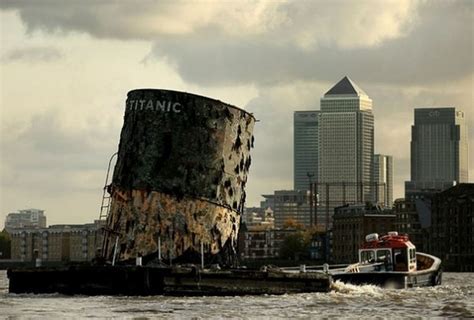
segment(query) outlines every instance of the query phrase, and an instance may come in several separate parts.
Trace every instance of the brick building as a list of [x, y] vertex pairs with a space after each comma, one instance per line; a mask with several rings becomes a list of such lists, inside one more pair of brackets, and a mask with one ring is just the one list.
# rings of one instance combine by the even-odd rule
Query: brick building
[[258, 259], [279, 258], [281, 246], [287, 236], [298, 232], [294, 229], [247, 229], [243, 234], [243, 250], [241, 250], [241, 258], [246, 259]]
[[462, 183], [437, 194], [433, 196], [431, 210], [432, 208], [430, 235], [430, 253], [442, 259], [446, 269], [453, 271], [474, 271], [474, 183]]
[[358, 249], [363, 242], [367, 234], [373, 233], [384, 234], [395, 229], [395, 225], [396, 217], [391, 210], [383, 210], [378, 207], [374, 207], [360, 204], [361, 205], [348, 205], [337, 207], [335, 209], [333, 224], [332, 253], [332, 260], [336, 263], [349, 263], [358, 261]]
[[418, 251], [427, 252], [427, 238], [429, 229], [429, 225], [422, 227], [420, 214], [417, 209], [417, 206], [415, 200], [408, 200], [401, 198], [403, 199], [397, 199], [394, 203], [394, 212], [396, 216], [395, 230], [402, 234], [407, 234], [411, 242], [416, 246]]
[[99, 223], [93, 223], [81, 225], [54, 225], [47, 228], [24, 228], [16, 229], [10, 232], [11, 240], [11, 259], [18, 261], [30, 261], [34, 260], [37, 251], [37, 257], [45, 261], [90, 261], [95, 257], [97, 248], [101, 244], [98, 231]]

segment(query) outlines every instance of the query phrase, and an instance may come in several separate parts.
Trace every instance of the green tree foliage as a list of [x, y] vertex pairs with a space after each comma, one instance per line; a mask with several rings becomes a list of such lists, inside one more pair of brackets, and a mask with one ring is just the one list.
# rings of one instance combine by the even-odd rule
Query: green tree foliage
[[297, 260], [305, 257], [308, 255], [308, 251], [310, 244], [310, 238], [306, 234], [306, 233], [302, 231], [298, 231], [293, 234], [288, 235], [283, 241], [282, 245], [280, 249], [280, 257], [287, 259], [292, 259]]
[[6, 230], [2, 230], [4, 231], [0, 232], [0, 259], [10, 259], [11, 253], [11, 240], [10, 236]]

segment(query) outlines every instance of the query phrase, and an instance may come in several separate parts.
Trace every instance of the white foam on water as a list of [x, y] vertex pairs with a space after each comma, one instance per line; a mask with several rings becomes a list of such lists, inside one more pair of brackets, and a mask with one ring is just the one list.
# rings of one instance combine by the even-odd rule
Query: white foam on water
[[332, 290], [337, 293], [343, 294], [358, 295], [365, 295], [374, 296], [374, 297], [383, 295], [383, 288], [373, 285], [356, 285], [342, 282], [338, 280], [332, 284]]

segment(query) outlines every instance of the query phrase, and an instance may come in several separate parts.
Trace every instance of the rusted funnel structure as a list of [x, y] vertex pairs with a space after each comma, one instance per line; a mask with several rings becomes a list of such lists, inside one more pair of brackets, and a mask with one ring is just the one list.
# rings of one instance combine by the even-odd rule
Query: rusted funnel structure
[[104, 256], [111, 261], [114, 257], [118, 261], [133, 259], [138, 256], [150, 256], [160, 252], [164, 259], [186, 258], [187, 254], [199, 254], [203, 248], [207, 256], [215, 256], [224, 253], [231, 255], [235, 250], [240, 219], [245, 200], [245, 187], [251, 162], [250, 151], [253, 146], [252, 134], [255, 118], [249, 113], [241, 109], [214, 99], [182, 92], [154, 89], [140, 89], [128, 92], [123, 127], [121, 133], [118, 156], [109, 190], [112, 200], [106, 223], [103, 246]]

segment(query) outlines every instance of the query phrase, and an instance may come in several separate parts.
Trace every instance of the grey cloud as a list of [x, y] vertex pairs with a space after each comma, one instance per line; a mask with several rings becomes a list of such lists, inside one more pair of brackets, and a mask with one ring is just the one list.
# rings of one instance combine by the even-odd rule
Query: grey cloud
[[349, 74], [360, 81], [409, 85], [449, 81], [465, 77], [473, 72], [473, 2], [426, 2], [419, 10], [419, 20], [416, 27], [404, 37], [384, 41], [377, 46], [347, 49], [333, 45], [321, 46], [311, 49], [301, 49], [289, 43], [281, 43], [264, 38], [254, 39], [236, 39], [225, 37], [210, 37], [204, 32], [189, 36], [163, 38], [156, 42], [151, 52], [159, 58], [164, 57], [175, 62], [178, 71], [185, 80], [203, 85], [213, 85], [239, 83], [255, 83], [259, 85], [266, 85], [303, 79], [314, 81], [329, 81], [336, 75]]
[[3, 60], [8, 62], [17, 61], [38, 62], [36, 61], [45, 62], [49, 62], [54, 61], [61, 58], [62, 56], [61, 52], [55, 48], [49, 47], [30, 47], [26, 48], [21, 48], [12, 50], [8, 52], [4, 55]]
[[[386, 38], [397, 36], [404, 26], [407, 15], [411, 14], [418, 1], [399, 0], [381, 3], [376, 0], [367, 0], [354, 2], [321, 0], [317, 1], [274, 1], [258, 0], [254, 2], [192, 2], [184, 0], [168, 1], [150, 1], [142, 2], [138, 5], [130, 1], [75, 1], [49, 0], [45, 1], [5, 0], [0, 4], [3, 9], [13, 9], [18, 11], [22, 19], [30, 30], [41, 29], [48, 31], [73, 31], [86, 32], [96, 37], [103, 37], [123, 39], [152, 39], [168, 34], [196, 34], [196, 28], [206, 27], [215, 34], [221, 33], [233, 35], [239, 39], [242, 35], [265, 34], [273, 34], [287, 36], [297, 43], [304, 45], [311, 45], [315, 39], [318, 41], [339, 43], [344, 46], [355, 46], [375, 43]], [[365, 34], [365, 41], [357, 43], [350, 36], [355, 32]], [[364, 14], [372, 17], [368, 19]]]
[[[48, 32], [64, 33], [75, 32], [87, 33], [98, 38], [127, 39], [151, 39], [159, 37], [163, 32], [162, 28], [153, 29], [166, 23], [166, 20], [187, 6], [190, 2], [177, 0], [172, 2], [164, 1], [149, 1], [138, 4], [131, 1], [97, 1], [93, 0], [79, 1], [48, 0], [40, 2], [26, 1], [15, 1], [7, 0], [0, 3], [0, 8], [6, 10], [17, 10], [21, 18], [24, 22], [29, 32], [40, 30]], [[183, 20], [176, 24], [184, 24], [188, 21]], [[194, 4], [198, 10], [199, 4]]]
[[[104, 2], [100, 1], [70, 2], [50, 0], [42, 3], [27, 1], [2, 1], [2, 9], [16, 9], [29, 30], [64, 31], [86, 32], [98, 38], [146, 39], [155, 41], [150, 55], [171, 62], [184, 80], [201, 85], [212, 86], [252, 83], [263, 86], [297, 80], [318, 81], [330, 81], [334, 75], [350, 74], [361, 81], [369, 81], [374, 83], [413, 84], [429, 83], [459, 79], [473, 72], [473, 2], [460, 0], [456, 1], [394, 2], [364, 1], [351, 2], [299, 1], [281, 2], [276, 7], [266, 4], [267, 14], [259, 17], [254, 22], [250, 17], [244, 21], [238, 10], [225, 10], [227, 6], [207, 3], [211, 13], [206, 10], [206, 3], [196, 3], [188, 9], [189, 2], [148, 2], [140, 6], [127, 2]], [[201, 13], [207, 15], [200, 21], [187, 21]], [[247, 33], [247, 23], [260, 32]], [[181, 25], [187, 25], [185, 32], [175, 30]], [[173, 25], [176, 19], [181, 20], [168, 30], [166, 24]], [[222, 15], [231, 20], [222, 22]]]
[[255, 148], [252, 152], [252, 164], [248, 184], [247, 195], [249, 204], [257, 205], [261, 199], [260, 195], [264, 193], [271, 193], [275, 190], [293, 189], [293, 110], [319, 109], [320, 92], [324, 90], [325, 85], [314, 83], [295, 83], [287, 86], [261, 89], [259, 95], [247, 104], [246, 109], [254, 114], [260, 121], [256, 123], [254, 130], [255, 142]]
[[35, 151], [40, 151], [44, 153], [48, 153], [53, 155], [64, 154], [78, 154], [83, 150], [91, 147], [84, 136], [73, 135], [61, 128], [61, 120], [57, 114], [57, 110], [53, 110], [46, 113], [33, 116], [27, 129], [18, 136], [17, 143], [23, 144], [28, 144]]
[[[53, 192], [60, 193], [100, 187], [110, 155], [116, 151], [120, 127], [99, 127], [94, 123], [90, 123], [84, 130], [78, 131], [68, 130], [61, 125], [61, 117], [57, 114], [55, 109], [46, 113], [37, 115], [30, 119], [28, 126], [19, 133], [11, 132], [1, 132], [5, 138], [0, 141], [0, 148], [2, 152], [2, 160], [3, 166], [1, 183], [4, 188], [22, 187], [26, 190], [38, 190], [42, 192]], [[78, 180], [90, 175], [97, 176], [98, 180], [87, 187]]]
[[[7, 1], [0, 3], [0, 8], [7, 10], [18, 10], [21, 18], [25, 23], [30, 32], [36, 29], [43, 30], [50, 32], [64, 32], [75, 31], [90, 32], [96, 29], [101, 30], [99, 27], [100, 22], [97, 16], [97, 11], [95, 11], [95, 6], [101, 3], [96, 1], [72, 2], [66, 3], [63, 1], [45, 1], [41, 3], [28, 1]], [[106, 33], [107, 28], [98, 35]]]

